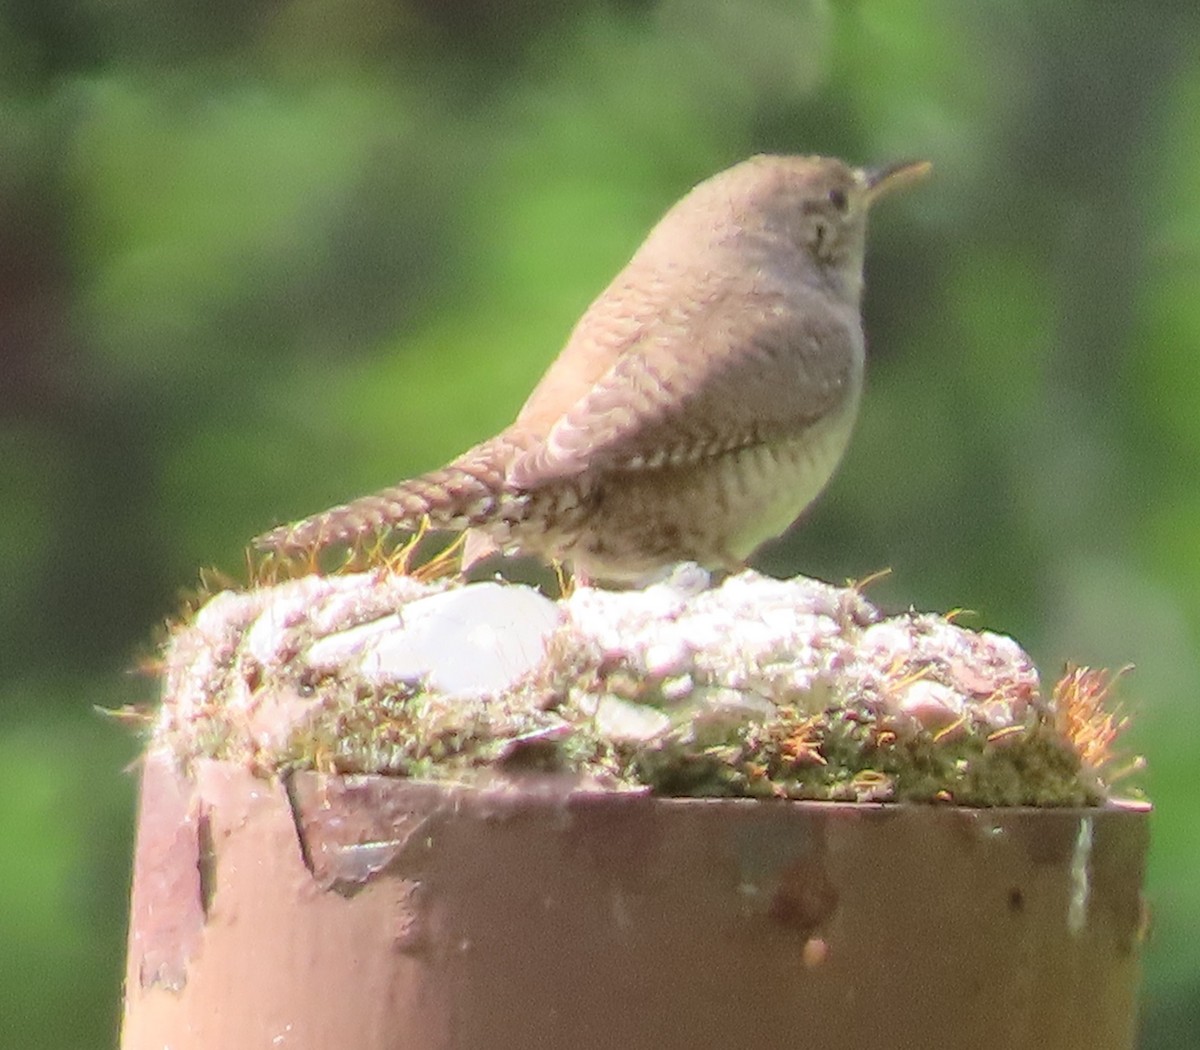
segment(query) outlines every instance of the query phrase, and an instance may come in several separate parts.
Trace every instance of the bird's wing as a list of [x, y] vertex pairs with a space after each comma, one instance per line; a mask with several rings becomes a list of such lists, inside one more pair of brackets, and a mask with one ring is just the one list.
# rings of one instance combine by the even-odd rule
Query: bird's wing
[[658, 315], [643, 324], [604, 373], [509, 466], [507, 482], [525, 491], [590, 470], [636, 470], [698, 462], [734, 450], [798, 433], [844, 401], [861, 355], [861, 332], [853, 313], [832, 309], [815, 297], [811, 308], [793, 293], [742, 288], [720, 292], [692, 305], [685, 316]]

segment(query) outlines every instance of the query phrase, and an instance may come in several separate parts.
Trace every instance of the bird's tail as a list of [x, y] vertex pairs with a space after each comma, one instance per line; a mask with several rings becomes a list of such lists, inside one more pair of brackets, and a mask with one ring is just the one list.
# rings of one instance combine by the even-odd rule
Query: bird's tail
[[416, 532], [427, 518], [429, 527], [436, 530], [460, 530], [484, 524], [503, 514], [506, 503], [514, 502], [505, 493], [505, 467], [510, 454], [505, 443], [495, 439], [474, 448], [446, 466], [380, 491], [291, 524], [280, 526], [256, 538], [253, 545], [262, 550], [288, 552], [311, 550], [355, 542], [362, 538], [391, 531]]

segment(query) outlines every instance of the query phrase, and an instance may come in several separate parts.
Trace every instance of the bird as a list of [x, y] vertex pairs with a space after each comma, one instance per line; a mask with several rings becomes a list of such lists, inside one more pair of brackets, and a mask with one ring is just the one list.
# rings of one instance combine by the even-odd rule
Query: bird
[[848, 445], [864, 385], [865, 343], [861, 315], [868, 210], [879, 197], [929, 174], [927, 160], [857, 168], [833, 157], [759, 154], [702, 181], [666, 212], [625, 266], [585, 312], [509, 427], [465, 452], [446, 466], [293, 523], [276, 527], [254, 540], [258, 549], [287, 555], [361, 543], [367, 538], [422, 529], [467, 531], [464, 567], [498, 551], [568, 566], [581, 580], [635, 586], [685, 561], [718, 571], [738, 571], [760, 545], [784, 532], [826, 487]]

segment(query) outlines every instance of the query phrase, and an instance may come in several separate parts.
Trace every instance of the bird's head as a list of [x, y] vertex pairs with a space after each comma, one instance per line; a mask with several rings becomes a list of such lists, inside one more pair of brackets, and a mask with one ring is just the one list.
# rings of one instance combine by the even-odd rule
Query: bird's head
[[855, 303], [861, 292], [867, 215], [874, 202], [887, 193], [926, 177], [932, 165], [925, 161], [903, 161], [876, 167], [854, 168], [835, 158], [761, 155], [752, 158], [714, 178], [719, 193], [721, 181], [727, 180], [728, 202], [732, 209], [731, 217], [742, 232], [776, 245], [782, 239], [800, 249], [813, 265], [816, 277], [826, 280]]

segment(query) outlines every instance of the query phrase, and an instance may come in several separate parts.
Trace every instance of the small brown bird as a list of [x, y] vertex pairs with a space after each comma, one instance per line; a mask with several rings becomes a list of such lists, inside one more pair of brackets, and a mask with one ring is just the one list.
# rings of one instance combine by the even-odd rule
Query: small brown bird
[[825, 157], [756, 156], [699, 184], [662, 218], [630, 261], [580, 319], [568, 341], [510, 426], [438, 470], [267, 533], [255, 541], [260, 548], [289, 552], [316, 549], [391, 530], [415, 531], [426, 516], [434, 529], [468, 529], [467, 564], [496, 549], [567, 563], [580, 575], [615, 582], [635, 582], [673, 563], [690, 560], [710, 568], [737, 569], [760, 544], [784, 531], [822, 491], [847, 446], [863, 385], [864, 343], [860, 314], [867, 211], [878, 196], [928, 173], [926, 161], [862, 169]]

